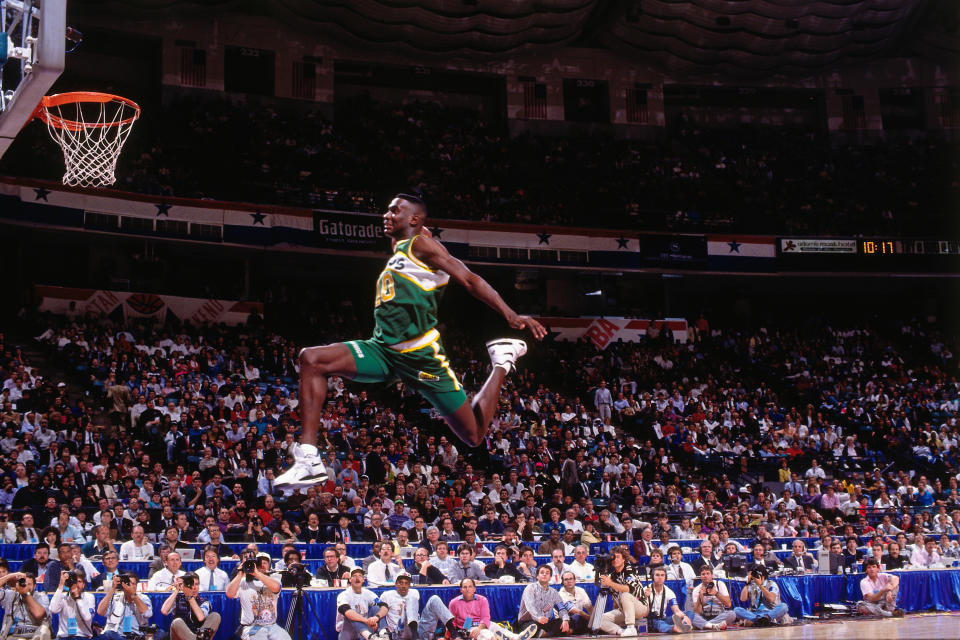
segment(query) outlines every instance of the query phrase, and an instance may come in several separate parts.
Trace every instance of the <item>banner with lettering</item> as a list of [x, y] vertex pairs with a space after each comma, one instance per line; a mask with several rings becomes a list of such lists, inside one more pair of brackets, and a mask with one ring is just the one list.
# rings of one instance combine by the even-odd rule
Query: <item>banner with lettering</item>
[[655, 320], [618, 317], [542, 317], [538, 319], [548, 330], [553, 339], [563, 341], [575, 341], [582, 338], [588, 340], [599, 350], [605, 350], [610, 344], [618, 341], [629, 342], [638, 342], [644, 337], [654, 334], [661, 338], [666, 331], [672, 332], [672, 341], [682, 343], [687, 342], [687, 320], [680, 318], [668, 318]]
[[383, 217], [378, 215], [324, 211], [314, 211], [313, 216], [317, 247], [323, 248], [383, 250], [389, 246], [383, 231]]
[[125, 320], [147, 318], [160, 322], [165, 321], [168, 312], [182, 320], [198, 326], [217, 323], [232, 325], [245, 324], [252, 313], [263, 316], [263, 305], [259, 302], [253, 302], [192, 298], [144, 293], [123, 292], [38, 285], [35, 289], [41, 311], [72, 316], [90, 313], [108, 315], [121, 311]]

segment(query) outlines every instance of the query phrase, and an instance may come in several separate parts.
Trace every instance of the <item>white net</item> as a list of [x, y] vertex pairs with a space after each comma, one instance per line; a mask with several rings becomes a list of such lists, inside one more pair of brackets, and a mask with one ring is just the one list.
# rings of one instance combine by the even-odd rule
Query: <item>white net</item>
[[116, 164], [123, 146], [141, 112], [136, 104], [126, 99], [105, 94], [77, 93], [46, 97], [40, 108], [39, 116], [47, 125], [49, 133], [62, 148], [66, 169], [62, 181], [64, 185], [85, 187], [112, 185], [115, 181]]

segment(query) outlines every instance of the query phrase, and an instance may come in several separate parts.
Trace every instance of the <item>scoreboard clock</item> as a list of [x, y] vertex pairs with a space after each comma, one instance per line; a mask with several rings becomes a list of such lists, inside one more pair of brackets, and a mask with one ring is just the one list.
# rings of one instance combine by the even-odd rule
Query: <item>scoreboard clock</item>
[[918, 256], [960, 256], [960, 240], [932, 239], [892, 239], [876, 238], [874, 239], [862, 239], [859, 243], [859, 253], [864, 256], [871, 257], [877, 257], [901, 255]]

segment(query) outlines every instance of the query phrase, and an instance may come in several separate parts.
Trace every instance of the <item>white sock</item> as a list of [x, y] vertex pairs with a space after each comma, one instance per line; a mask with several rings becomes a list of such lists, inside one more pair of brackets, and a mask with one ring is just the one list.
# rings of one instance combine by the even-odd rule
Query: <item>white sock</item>
[[505, 373], [509, 375], [511, 371], [511, 364], [507, 362], [503, 362], [505, 363], [497, 363], [492, 366], [496, 367], [500, 367], [504, 369]]
[[315, 445], [305, 444], [301, 444], [300, 449], [303, 454], [309, 456], [314, 456], [318, 455], [318, 450]]

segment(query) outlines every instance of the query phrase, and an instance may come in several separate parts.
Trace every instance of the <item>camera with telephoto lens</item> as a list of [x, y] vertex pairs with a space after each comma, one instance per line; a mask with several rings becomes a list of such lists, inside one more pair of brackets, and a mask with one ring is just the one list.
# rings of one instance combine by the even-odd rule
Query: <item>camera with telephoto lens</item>
[[70, 571], [64, 583], [64, 587], [71, 588], [79, 582], [82, 584], [85, 583], [84, 573], [77, 571]]
[[251, 574], [255, 572], [258, 567], [256, 558], [250, 558], [243, 561], [242, 570], [245, 574]]
[[766, 571], [760, 568], [754, 568], [749, 571], [751, 579], [765, 581], [767, 577]]
[[599, 584], [602, 575], [609, 575], [613, 573], [612, 558], [609, 554], [599, 554], [595, 557], [594, 566], [595, 584]]
[[310, 585], [312, 577], [305, 565], [301, 563], [293, 563], [283, 572], [288, 579], [283, 580], [283, 586], [287, 586], [297, 588], [303, 588]]
[[22, 577], [18, 579], [17, 584], [19, 587], [23, 588], [27, 586], [27, 581], [25, 577]]
[[715, 583], [713, 582], [706, 582], [702, 584], [705, 591], [713, 590], [715, 587]]
[[[594, 574], [595, 584], [600, 584], [602, 575], [609, 575], [613, 573], [612, 557], [608, 554], [599, 554], [595, 557], [594, 566]], [[600, 592], [605, 595], [609, 595], [610, 591], [608, 587], [601, 587]]]
[[196, 578], [195, 574], [185, 574], [181, 579], [184, 587], [191, 588], [195, 585], [195, 578]]
[[126, 574], [121, 574], [119, 577], [121, 584], [125, 586], [132, 586], [132, 579], [130, 575]]

